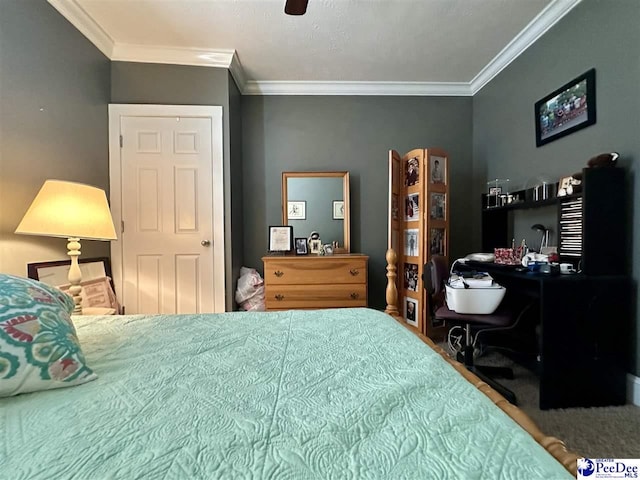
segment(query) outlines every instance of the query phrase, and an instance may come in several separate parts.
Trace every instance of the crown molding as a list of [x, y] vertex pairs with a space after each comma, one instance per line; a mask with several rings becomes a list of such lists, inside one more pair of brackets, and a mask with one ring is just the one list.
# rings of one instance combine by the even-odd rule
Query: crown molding
[[75, 0], [47, 0], [51, 5], [91, 42], [106, 56], [111, 59], [114, 45], [114, 41]]
[[341, 82], [311, 81], [290, 82], [286, 81], [248, 81], [243, 92], [246, 95], [352, 95], [375, 96], [471, 96], [471, 91], [468, 83], [420, 82], [365, 82], [347, 81]]
[[504, 69], [518, 57], [578, 4], [583, 0], [554, 0], [542, 11], [503, 49], [474, 77], [470, 83], [471, 95], [474, 95], [479, 91]]
[[236, 51], [234, 51], [229, 68], [230, 72], [236, 83], [242, 95], [246, 88], [247, 81], [245, 73]]
[[583, 0], [553, 0], [488, 64], [469, 82], [384, 82], [272, 81], [247, 81], [246, 75], [235, 50], [220, 50], [127, 44], [117, 44], [92, 18], [75, 0], [46, 0], [104, 54], [112, 61], [126, 61], [148, 63], [160, 63], [228, 68], [242, 95], [336, 95], [391, 96], [473, 96], [578, 4]]
[[111, 60], [116, 61], [122, 61], [148, 63], [158, 63], [213, 67], [230, 68], [231, 63], [235, 53], [235, 50], [220, 50], [149, 45], [129, 44], [120, 44], [116, 43], [113, 47]]

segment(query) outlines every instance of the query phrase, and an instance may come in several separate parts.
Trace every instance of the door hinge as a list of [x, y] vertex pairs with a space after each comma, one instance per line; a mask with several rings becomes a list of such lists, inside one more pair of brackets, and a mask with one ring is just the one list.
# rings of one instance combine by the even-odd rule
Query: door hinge
[[120, 148], [124, 147], [123, 146], [123, 137], [121, 134], [119, 137]]
[[124, 233], [125, 229], [125, 223], [122, 219], [121, 221], [121, 233]]

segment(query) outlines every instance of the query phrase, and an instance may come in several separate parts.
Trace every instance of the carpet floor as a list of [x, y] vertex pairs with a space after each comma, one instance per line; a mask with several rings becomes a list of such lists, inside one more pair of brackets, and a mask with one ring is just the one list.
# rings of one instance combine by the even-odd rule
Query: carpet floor
[[[543, 433], [561, 439], [569, 450], [588, 458], [597, 458], [640, 459], [640, 407], [630, 404], [621, 406], [540, 410], [538, 406], [539, 393], [537, 376], [531, 371], [496, 351], [489, 351], [478, 358], [478, 364], [510, 366], [514, 372], [514, 380], [499, 379], [500, 383], [515, 393], [520, 408], [533, 419]], [[446, 346], [442, 345], [447, 352]]]

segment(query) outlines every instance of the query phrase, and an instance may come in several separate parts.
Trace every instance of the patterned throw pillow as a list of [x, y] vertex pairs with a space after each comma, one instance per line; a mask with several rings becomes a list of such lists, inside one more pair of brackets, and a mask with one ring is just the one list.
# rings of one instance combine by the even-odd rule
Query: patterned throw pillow
[[0, 274], [0, 398], [17, 394], [77, 385], [93, 380], [97, 377], [87, 365], [80, 347], [70, 315], [75, 305], [70, 296], [55, 288], [34, 280], [4, 274]]

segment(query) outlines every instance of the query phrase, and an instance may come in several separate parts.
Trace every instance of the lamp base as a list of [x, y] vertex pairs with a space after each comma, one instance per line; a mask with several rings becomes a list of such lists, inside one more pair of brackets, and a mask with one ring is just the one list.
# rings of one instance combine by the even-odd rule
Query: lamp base
[[71, 263], [68, 275], [68, 280], [71, 286], [70, 286], [69, 291], [73, 298], [75, 306], [72, 315], [82, 315], [82, 294], [81, 296], [82, 289], [81, 285], [82, 277], [78, 262], [78, 258], [81, 253], [80, 249], [81, 247], [79, 238], [68, 238], [68, 242], [67, 246], [69, 255], [71, 259]]

